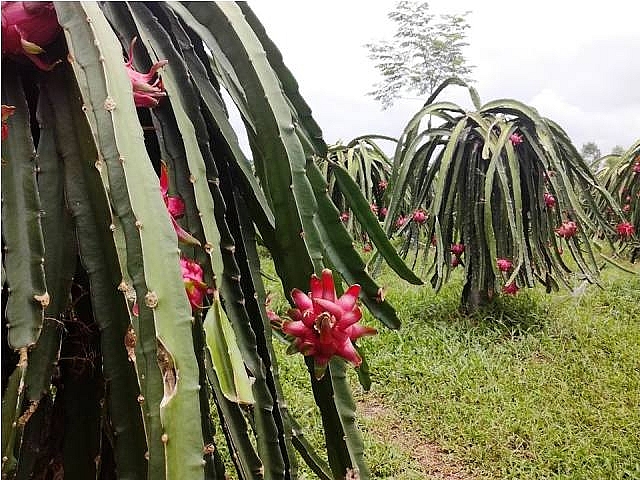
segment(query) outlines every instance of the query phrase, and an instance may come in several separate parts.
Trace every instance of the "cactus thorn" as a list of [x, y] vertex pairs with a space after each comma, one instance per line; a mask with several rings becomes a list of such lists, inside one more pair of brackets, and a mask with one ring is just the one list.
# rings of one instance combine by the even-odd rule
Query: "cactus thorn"
[[166, 444], [167, 443], [169, 438], [167, 434], [165, 432], [161, 437], [161, 441]]
[[46, 308], [49, 305], [50, 301], [50, 297], [48, 292], [43, 293], [45, 294], [39, 295], [34, 295], [34, 299], [41, 304], [42, 308]]
[[116, 102], [115, 101], [112, 97], [108, 96], [105, 100], [103, 105], [104, 109], [108, 111], [112, 111], [115, 110], [116, 106]]
[[158, 295], [153, 291], [149, 291], [145, 296], [145, 305], [150, 308], [153, 309], [157, 307], [158, 303]]
[[137, 220], [136, 220], [135, 224], [136, 228], [141, 229], [143, 224], [142, 223], [141, 221]]
[[112, 232], [116, 230], [116, 228], [115, 224], [111, 223], [109, 227]]

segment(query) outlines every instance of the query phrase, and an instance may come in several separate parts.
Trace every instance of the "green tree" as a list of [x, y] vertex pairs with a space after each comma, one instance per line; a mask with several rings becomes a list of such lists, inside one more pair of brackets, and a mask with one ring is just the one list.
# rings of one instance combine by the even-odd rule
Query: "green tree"
[[422, 96], [431, 94], [438, 85], [447, 78], [454, 77], [467, 81], [473, 67], [468, 64], [463, 52], [464, 47], [469, 44], [465, 42], [466, 32], [469, 27], [466, 17], [470, 12], [459, 14], [442, 14], [437, 16], [431, 13], [427, 2], [412, 2], [403, 0], [397, 3], [394, 10], [387, 16], [396, 24], [396, 32], [392, 40], [383, 40], [365, 45], [369, 51], [369, 58], [373, 60], [377, 69], [383, 77], [382, 81], [374, 85], [375, 89], [369, 93], [382, 103], [384, 109], [390, 107], [402, 92], [411, 92]]
[[592, 165], [597, 160], [601, 157], [601, 151], [598, 146], [595, 142], [588, 142], [583, 144], [580, 153], [583, 158], [587, 164]]

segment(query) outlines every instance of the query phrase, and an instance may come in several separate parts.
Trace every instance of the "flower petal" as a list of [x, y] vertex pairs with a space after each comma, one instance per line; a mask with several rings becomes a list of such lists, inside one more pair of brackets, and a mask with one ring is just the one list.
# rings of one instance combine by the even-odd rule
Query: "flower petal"
[[338, 299], [336, 303], [344, 310], [347, 311], [352, 310], [355, 305], [361, 288], [359, 284], [354, 284], [348, 288], [346, 292]]
[[336, 302], [336, 295], [334, 281], [332, 271], [329, 269], [323, 269], [321, 276], [323, 292], [322, 298], [323, 298], [332, 302]]
[[305, 293], [295, 287], [291, 292], [291, 296], [296, 306], [302, 311], [308, 310], [313, 307], [313, 303], [311, 299]]

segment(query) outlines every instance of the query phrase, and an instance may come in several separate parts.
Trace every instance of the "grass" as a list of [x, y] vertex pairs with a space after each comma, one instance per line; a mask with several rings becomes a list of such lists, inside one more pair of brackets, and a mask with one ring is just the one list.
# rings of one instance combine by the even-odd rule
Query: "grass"
[[[501, 299], [493, 308], [472, 316], [462, 316], [458, 310], [461, 279], [454, 280], [437, 295], [428, 287], [410, 287], [386, 272], [381, 279], [404, 325], [399, 331], [389, 331], [367, 316], [364, 323], [379, 327], [378, 336], [361, 340], [371, 369], [372, 389], [365, 393], [357, 383], [355, 371], [351, 371], [354, 393], [361, 409], [360, 421], [366, 445], [366, 456], [374, 478], [413, 479], [430, 478], [429, 471], [451, 468], [464, 478], [640, 479], [640, 278], [609, 268], [603, 276], [603, 289], [591, 287], [577, 297], [564, 290], [550, 296], [537, 289], [523, 290], [517, 297]], [[281, 374], [291, 410], [300, 421], [312, 443], [322, 446], [322, 432], [301, 355], [284, 356], [285, 345], [279, 345]], [[273, 305], [283, 307], [282, 295]], [[275, 282], [269, 288], [277, 290]]]

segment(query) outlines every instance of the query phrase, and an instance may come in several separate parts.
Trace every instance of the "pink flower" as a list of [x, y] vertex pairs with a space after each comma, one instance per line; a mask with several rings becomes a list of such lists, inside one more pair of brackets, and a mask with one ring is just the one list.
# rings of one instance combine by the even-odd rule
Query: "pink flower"
[[377, 205], [372, 203], [370, 206], [370, 208], [371, 212], [375, 215], [378, 215], [378, 207]]
[[556, 234], [561, 237], [567, 239], [572, 237], [576, 234], [577, 230], [577, 226], [575, 222], [571, 221], [566, 221], [561, 224], [561, 226], [555, 229]]
[[186, 258], [181, 258], [180, 261], [182, 276], [188, 298], [193, 308], [202, 308], [205, 295], [209, 289], [203, 281], [203, 271], [201, 266], [194, 261]]
[[514, 147], [515, 146], [516, 146], [522, 143], [523, 143], [523, 139], [522, 135], [515, 133], [514, 133], [510, 135], [509, 139]]
[[617, 234], [623, 239], [628, 239], [632, 237], [635, 233], [635, 228], [631, 223], [627, 222], [621, 222], [623, 223], [619, 223], [616, 227]]
[[161, 60], [155, 63], [148, 72], [144, 74], [136, 71], [133, 66], [133, 48], [137, 39], [135, 36], [131, 43], [129, 51], [129, 60], [125, 64], [125, 68], [132, 84], [135, 107], [151, 108], [157, 106], [160, 99], [166, 96], [161, 80], [157, 77], [155, 81], [152, 80], [158, 70], [165, 66], [169, 62], [166, 60]]
[[2, 105], [1, 108], [1, 140], [5, 140], [8, 136], [9, 132], [9, 129], [7, 121], [9, 117], [15, 113], [16, 106], [12, 106]]
[[505, 294], [511, 295], [515, 295], [519, 292], [519, 288], [515, 282], [510, 283], [503, 286], [502, 291]]
[[556, 203], [556, 199], [553, 195], [548, 192], [544, 192], [544, 201], [545, 205], [548, 209], [552, 209], [555, 207]]
[[385, 191], [388, 186], [388, 182], [385, 180], [380, 180], [378, 183], [378, 187], [380, 191]]
[[500, 271], [504, 272], [508, 272], [512, 267], [512, 262], [509, 260], [505, 258], [498, 258], [497, 261], [497, 266]]
[[340, 214], [340, 219], [343, 223], [347, 223], [350, 217], [349, 212], [345, 211]]
[[421, 209], [418, 209], [413, 212], [412, 218], [414, 222], [420, 225], [424, 224], [425, 223], [427, 219], [427, 215], [425, 211]]
[[456, 268], [460, 264], [460, 260], [458, 257], [454, 255], [451, 260], [451, 266], [452, 268]]
[[381, 218], [386, 218], [388, 211], [389, 210], [385, 207], [382, 207], [379, 212]]
[[41, 70], [50, 71], [60, 60], [50, 65], [44, 62], [37, 56], [45, 51], [42, 47], [48, 45], [54, 41], [61, 30], [54, 7], [52, 2], [22, 1], [2, 2], [2, 54], [25, 56]]
[[465, 245], [461, 243], [458, 243], [451, 245], [450, 252], [459, 257], [464, 253], [465, 249]]
[[177, 223], [176, 219], [182, 216], [185, 211], [185, 205], [183, 200], [177, 196], [169, 196], [168, 194], [169, 182], [168, 169], [165, 163], [161, 163], [161, 169], [160, 184], [162, 196], [166, 207], [170, 215], [172, 223], [177, 235], [178, 239], [188, 244], [200, 245], [200, 242], [186, 231]]
[[354, 347], [353, 341], [361, 337], [377, 333], [375, 329], [359, 325], [362, 313], [357, 303], [360, 288], [357, 284], [350, 287], [340, 298], [336, 298], [335, 287], [331, 270], [324, 269], [320, 278], [313, 275], [310, 282], [310, 291], [307, 295], [297, 288], [290, 293], [296, 307], [289, 310], [290, 320], [285, 320], [282, 325], [283, 332], [294, 337], [293, 346], [304, 355], [314, 357], [316, 379], [322, 378], [329, 360], [336, 354], [358, 367], [361, 363], [361, 358]]
[[405, 216], [401, 215], [396, 219], [395, 224], [396, 228], [400, 228], [406, 224], [408, 220], [409, 219]]
[[640, 173], [640, 159], [638, 162], [637, 160], [633, 167], [633, 172], [638, 173]]

